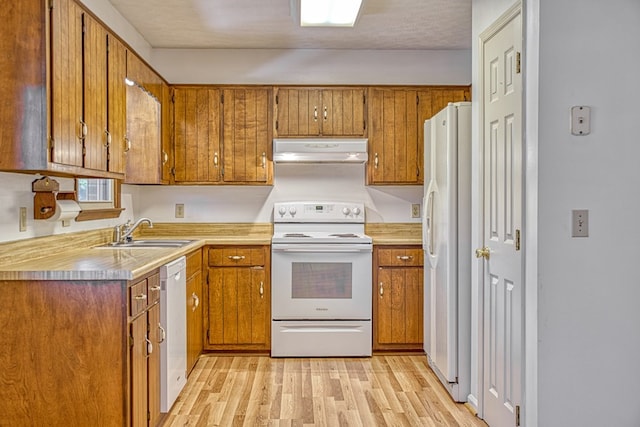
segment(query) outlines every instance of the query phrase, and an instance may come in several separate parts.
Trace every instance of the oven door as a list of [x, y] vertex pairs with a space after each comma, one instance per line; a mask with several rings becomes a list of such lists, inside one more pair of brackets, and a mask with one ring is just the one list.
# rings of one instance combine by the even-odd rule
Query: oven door
[[368, 244], [272, 244], [272, 315], [274, 320], [310, 320], [314, 319], [351, 320], [371, 320], [372, 294], [372, 246]]

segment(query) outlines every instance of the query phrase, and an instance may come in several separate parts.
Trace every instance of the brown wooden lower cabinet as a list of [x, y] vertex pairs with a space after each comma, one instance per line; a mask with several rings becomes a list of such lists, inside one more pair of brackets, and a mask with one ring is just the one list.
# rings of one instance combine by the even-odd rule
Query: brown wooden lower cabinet
[[121, 426], [156, 426], [159, 422], [159, 316], [159, 275], [154, 272], [132, 283], [125, 280], [79, 281], [0, 281], [0, 323], [2, 331], [0, 338], [0, 411], [3, 425], [38, 425], [57, 426], [80, 425]]
[[423, 258], [422, 249], [418, 246], [374, 246], [373, 317], [373, 351], [394, 350], [423, 350]]
[[186, 265], [187, 273], [186, 281], [187, 299], [187, 375], [191, 372], [203, 350], [203, 305], [204, 301], [202, 289], [202, 262], [203, 250], [199, 249], [187, 255]]
[[206, 291], [207, 302], [205, 306], [206, 314], [205, 327], [206, 331], [205, 350], [268, 351], [270, 347], [270, 255], [269, 246], [212, 246], [207, 249], [208, 259], [208, 269]]

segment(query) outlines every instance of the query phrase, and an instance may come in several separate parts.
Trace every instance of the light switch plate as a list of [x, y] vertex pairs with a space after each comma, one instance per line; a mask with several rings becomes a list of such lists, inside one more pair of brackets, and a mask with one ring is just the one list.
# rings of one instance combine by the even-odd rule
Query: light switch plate
[[572, 210], [572, 237], [588, 237], [589, 229], [589, 221], [588, 210]]
[[575, 106], [571, 108], [571, 132], [573, 135], [580, 136], [588, 135], [590, 132], [590, 107], [586, 106]]
[[176, 204], [175, 207], [175, 218], [184, 218], [184, 204]]

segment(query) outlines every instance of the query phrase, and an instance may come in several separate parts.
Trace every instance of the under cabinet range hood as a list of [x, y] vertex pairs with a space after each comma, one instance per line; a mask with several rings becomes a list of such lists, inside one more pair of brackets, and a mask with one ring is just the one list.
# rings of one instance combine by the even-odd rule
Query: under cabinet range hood
[[273, 139], [273, 162], [278, 163], [364, 163], [367, 161], [367, 139], [343, 138], [290, 138], [282, 139]]

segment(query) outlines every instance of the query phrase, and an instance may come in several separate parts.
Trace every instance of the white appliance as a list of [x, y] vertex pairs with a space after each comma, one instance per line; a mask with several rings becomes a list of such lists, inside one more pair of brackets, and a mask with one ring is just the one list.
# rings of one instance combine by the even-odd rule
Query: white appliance
[[470, 392], [471, 294], [471, 102], [450, 103], [450, 104], [424, 124], [425, 145], [424, 150], [424, 163], [428, 178], [423, 203], [424, 208], [423, 227], [423, 247], [425, 256], [424, 317], [424, 347], [431, 367], [456, 402], [465, 402]]
[[274, 234], [272, 240], [272, 335], [271, 356], [276, 357], [313, 357], [370, 356], [372, 351], [371, 313], [372, 309], [372, 239], [364, 234], [364, 205], [356, 203], [320, 202], [293, 202], [289, 203], [276, 203], [274, 207]]
[[165, 326], [165, 337], [160, 346], [161, 384], [161, 412], [165, 413], [169, 412], [173, 404], [186, 383], [187, 378], [186, 307], [186, 257], [182, 256], [160, 268], [161, 290], [161, 324]]

